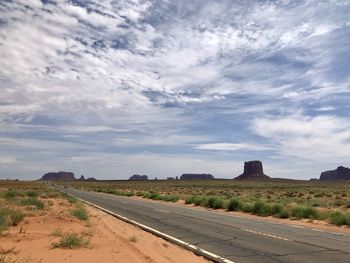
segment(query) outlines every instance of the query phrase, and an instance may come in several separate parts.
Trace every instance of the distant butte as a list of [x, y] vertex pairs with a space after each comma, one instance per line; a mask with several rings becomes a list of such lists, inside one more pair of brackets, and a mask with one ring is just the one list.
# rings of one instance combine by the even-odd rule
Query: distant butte
[[350, 169], [346, 167], [342, 166], [340, 166], [336, 168], [338, 169], [326, 171], [321, 173], [319, 181], [345, 181], [350, 180]]
[[270, 179], [270, 177], [264, 174], [263, 170], [263, 166], [261, 161], [256, 160], [254, 161], [249, 161], [244, 163], [244, 170], [243, 174], [240, 175], [233, 179], [240, 180], [263, 180]]
[[214, 179], [214, 176], [210, 174], [183, 174], [180, 176], [180, 180], [210, 180]]
[[98, 181], [93, 177], [92, 177], [85, 179], [85, 177], [83, 175], [78, 179], [75, 178], [74, 173], [70, 172], [67, 172], [62, 171], [58, 172], [50, 172], [43, 175], [41, 179], [38, 180], [43, 181], [77, 181], [75, 180], [82, 181]]

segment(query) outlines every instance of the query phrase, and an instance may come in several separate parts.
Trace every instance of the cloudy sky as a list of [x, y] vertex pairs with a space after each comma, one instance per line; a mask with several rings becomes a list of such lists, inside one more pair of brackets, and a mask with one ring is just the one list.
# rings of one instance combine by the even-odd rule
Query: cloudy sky
[[173, 176], [186, 172], [212, 173], [215, 177], [232, 178], [242, 173], [243, 161], [259, 159], [263, 162], [266, 174], [275, 177], [306, 179], [319, 176], [321, 171], [350, 165], [350, 1], [229, 0], [149, 0], [1, 0], [0, 8], [0, 178], [36, 179], [48, 171], [64, 170], [102, 179], [125, 179], [135, 173], [148, 174], [150, 178]]

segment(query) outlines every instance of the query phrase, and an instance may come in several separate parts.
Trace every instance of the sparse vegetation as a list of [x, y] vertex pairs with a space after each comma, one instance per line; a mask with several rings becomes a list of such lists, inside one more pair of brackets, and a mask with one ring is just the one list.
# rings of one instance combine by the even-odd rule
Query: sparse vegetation
[[90, 240], [84, 235], [73, 232], [68, 232], [70, 233], [62, 233], [59, 235], [59, 239], [57, 242], [53, 242], [52, 244], [52, 248], [74, 249], [76, 248], [85, 247], [89, 247], [90, 245]]
[[81, 220], [87, 220], [89, 216], [87, 211], [82, 204], [78, 204], [75, 209], [70, 210], [71, 215], [72, 215]]
[[182, 199], [187, 204], [191, 204], [216, 209], [225, 209], [229, 211], [240, 211], [261, 216], [272, 216], [278, 218], [287, 218], [316, 220], [325, 220], [338, 225], [336, 218], [342, 218], [339, 222], [347, 222], [344, 218], [334, 214], [336, 209], [346, 216], [350, 211], [350, 196], [348, 193], [349, 184], [330, 183], [319, 182], [287, 181], [281, 180], [261, 182], [249, 182], [230, 180], [188, 181], [159, 181], [148, 181], [132, 182], [128, 181], [102, 182], [86, 182], [82, 183], [78, 182], [72, 183], [72, 187], [75, 187], [84, 190], [103, 192], [123, 196], [140, 196], [151, 199], [172, 202], [176, 202]]
[[129, 237], [129, 241], [135, 243], [137, 242], [137, 237], [133, 235], [134, 236]]
[[26, 199], [22, 199], [20, 202], [21, 205], [24, 206], [33, 206], [37, 208], [38, 209], [43, 209], [45, 205], [44, 204], [43, 202], [36, 198], [28, 198]]

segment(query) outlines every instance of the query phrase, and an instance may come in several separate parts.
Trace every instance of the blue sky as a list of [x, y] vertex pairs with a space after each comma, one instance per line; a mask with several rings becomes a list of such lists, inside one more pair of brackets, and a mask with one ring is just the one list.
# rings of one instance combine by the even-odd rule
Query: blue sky
[[307, 179], [319, 176], [320, 172], [341, 165], [350, 166], [350, 1], [287, 1], [235, 1], [99, 0], [87, 1], [45, 0], [0, 1], [0, 178], [36, 179], [46, 172], [64, 170], [102, 179], [125, 179], [135, 173], [147, 174], [151, 177], [165, 178], [191, 172], [209, 173], [222, 178], [233, 178], [242, 172], [244, 161], [258, 159], [263, 162], [265, 173], [273, 177]]

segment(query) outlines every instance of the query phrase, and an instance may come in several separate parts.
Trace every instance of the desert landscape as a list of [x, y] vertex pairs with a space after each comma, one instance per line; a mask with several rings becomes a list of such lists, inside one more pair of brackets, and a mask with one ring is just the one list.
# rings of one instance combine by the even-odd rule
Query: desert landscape
[[153, 263], [160, 262], [210, 262], [201, 257], [197, 256], [190, 252], [127, 223], [121, 221], [99, 210], [83, 204], [73, 197], [61, 193], [51, 188], [47, 184], [34, 182], [8, 182], [0, 181], [0, 263], [7, 263], [82, 262], [148, 262]]

